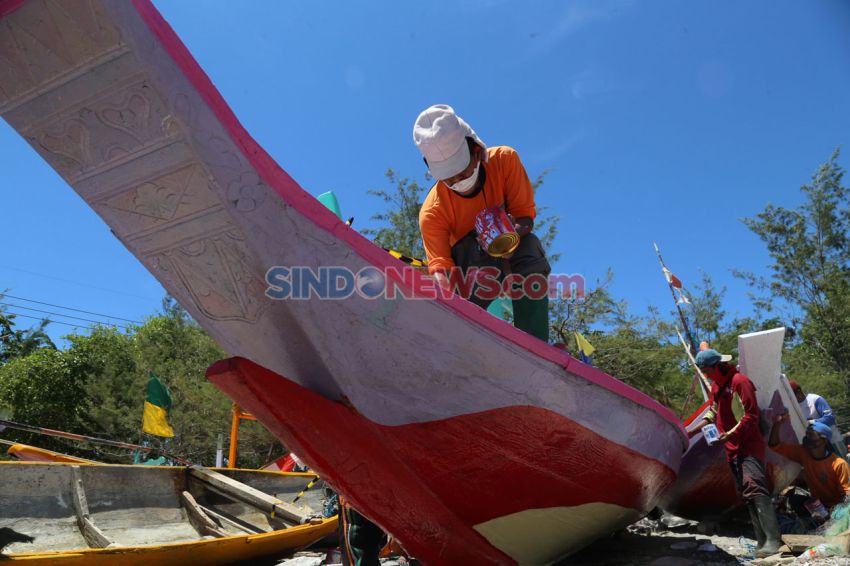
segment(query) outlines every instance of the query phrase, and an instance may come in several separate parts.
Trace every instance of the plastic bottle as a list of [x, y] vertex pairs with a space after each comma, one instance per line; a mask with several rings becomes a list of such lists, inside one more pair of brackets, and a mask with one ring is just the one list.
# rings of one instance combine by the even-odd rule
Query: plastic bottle
[[838, 546], [834, 544], [828, 544], [824, 543], [808, 549], [796, 559], [795, 563], [808, 563], [813, 561], [818, 558], [833, 556], [840, 554], [840, 550]]
[[714, 424], [707, 424], [702, 428], [702, 432], [706, 440], [707, 444], [711, 445], [715, 443], [719, 438], [719, 432], [717, 428]]

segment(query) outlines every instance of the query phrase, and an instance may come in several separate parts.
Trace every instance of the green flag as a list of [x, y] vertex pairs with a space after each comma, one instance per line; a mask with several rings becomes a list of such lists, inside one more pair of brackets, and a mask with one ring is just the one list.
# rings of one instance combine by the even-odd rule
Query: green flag
[[147, 387], [147, 396], [144, 406], [142, 425], [143, 432], [162, 437], [174, 437], [174, 432], [167, 419], [172, 405], [171, 397], [169, 391], [159, 380], [156, 375], [151, 372], [149, 381]]

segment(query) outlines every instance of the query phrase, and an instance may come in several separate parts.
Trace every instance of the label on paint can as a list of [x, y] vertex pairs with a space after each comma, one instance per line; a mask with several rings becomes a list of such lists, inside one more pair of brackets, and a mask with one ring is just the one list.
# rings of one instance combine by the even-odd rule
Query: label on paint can
[[823, 503], [818, 498], [810, 498], [805, 501], [804, 505], [814, 519], [819, 523], [825, 522], [829, 517], [829, 512]]
[[702, 429], [703, 434], [708, 444], [711, 445], [715, 443], [719, 440], [719, 432], [715, 424], [706, 424]]

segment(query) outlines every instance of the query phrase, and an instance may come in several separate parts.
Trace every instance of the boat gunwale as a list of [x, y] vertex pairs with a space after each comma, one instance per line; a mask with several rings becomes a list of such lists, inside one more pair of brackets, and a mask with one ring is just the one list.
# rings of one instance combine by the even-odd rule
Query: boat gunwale
[[[329, 524], [338, 522], [338, 516], [323, 518], [321, 523], [314, 524], [307, 523], [264, 533], [233, 535], [224, 537], [194, 540], [156, 545], [117, 546], [106, 548], [96, 548], [74, 549], [62, 551], [27, 552], [17, 552], [5, 554], [4, 559], [8, 560], [61, 558], [92, 554], [125, 554], [129, 553], [142, 554], [161, 549], [172, 549], [178, 547], [190, 546], [195, 547], [208, 544], [222, 544], [226, 542], [235, 542], [235, 539], [245, 539], [245, 543], [249, 544], [260, 539], [279, 537], [313, 529], [322, 529], [329, 526]], [[331, 533], [334, 529], [328, 529], [326, 536]]]

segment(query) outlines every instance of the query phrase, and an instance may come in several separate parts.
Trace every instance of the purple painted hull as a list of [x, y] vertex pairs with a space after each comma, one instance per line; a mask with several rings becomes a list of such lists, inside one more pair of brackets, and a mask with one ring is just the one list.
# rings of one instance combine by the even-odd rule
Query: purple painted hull
[[[701, 433], [692, 439], [690, 445], [683, 458], [677, 479], [661, 498], [658, 506], [671, 514], [695, 520], [719, 518], [742, 505], [735, 488], [734, 482], [722, 444], [708, 445]], [[769, 489], [776, 494], [792, 483], [799, 473], [799, 466], [767, 448], [765, 466]], [[783, 442], [796, 442], [797, 438], [790, 424], [785, 423], [780, 430], [780, 437]], [[776, 414], [786, 407], [776, 392], [771, 406]], [[687, 422], [698, 422], [704, 410], [698, 410]]]

